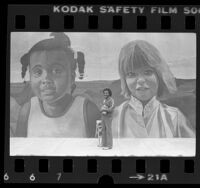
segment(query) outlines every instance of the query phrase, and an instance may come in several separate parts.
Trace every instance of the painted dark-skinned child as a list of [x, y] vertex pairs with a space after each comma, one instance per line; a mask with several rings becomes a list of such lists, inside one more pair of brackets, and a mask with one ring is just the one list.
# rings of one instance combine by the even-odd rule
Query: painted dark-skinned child
[[99, 119], [100, 113], [96, 105], [91, 101], [85, 97], [80, 95], [74, 97], [73, 92], [76, 87], [75, 82], [77, 63], [74, 52], [71, 48], [69, 37], [63, 33], [51, 33], [52, 38], [42, 40], [35, 44], [27, 53], [22, 56], [21, 60], [23, 75], [24, 76], [27, 69], [29, 69], [30, 77], [30, 82], [31, 88], [35, 96], [30, 99], [29, 101], [24, 104], [20, 111], [15, 134], [16, 137], [76, 137], [78, 138], [95, 137], [95, 124], [97, 119]]

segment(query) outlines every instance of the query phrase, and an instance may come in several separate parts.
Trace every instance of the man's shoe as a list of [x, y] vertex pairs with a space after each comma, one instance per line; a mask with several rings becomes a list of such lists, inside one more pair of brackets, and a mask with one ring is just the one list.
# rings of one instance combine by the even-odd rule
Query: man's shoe
[[101, 149], [105, 150], [112, 149], [112, 147], [104, 147]]

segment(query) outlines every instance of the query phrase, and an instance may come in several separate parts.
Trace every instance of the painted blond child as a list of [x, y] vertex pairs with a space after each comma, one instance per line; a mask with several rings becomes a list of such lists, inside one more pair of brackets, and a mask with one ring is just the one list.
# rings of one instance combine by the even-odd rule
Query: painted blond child
[[127, 100], [115, 109], [113, 115], [112, 120], [113, 136], [120, 138], [126, 137], [139, 138], [157, 138], [190, 137], [195, 137], [195, 134], [191, 127], [192, 127], [180, 110], [174, 107], [162, 103], [157, 99], [165, 92], [173, 93], [177, 91], [175, 80], [165, 61], [161, 56], [158, 50], [154, 46], [147, 42], [142, 40], [135, 40], [125, 45], [121, 50], [119, 57], [119, 71], [121, 82], [121, 86], [122, 94]]
[[99, 112], [97, 106], [83, 96], [73, 96], [73, 92], [75, 88], [75, 72], [77, 67], [75, 58], [74, 57], [74, 52], [70, 47], [68, 37], [63, 33], [54, 33], [52, 38], [42, 40], [37, 43], [21, 58], [22, 68], [24, 73], [28, 67], [30, 75], [30, 82], [32, 90], [35, 95], [31, 100], [24, 104], [20, 112], [15, 136], [20, 137], [91, 137], [95, 137], [95, 123], [98, 118], [99, 120]]

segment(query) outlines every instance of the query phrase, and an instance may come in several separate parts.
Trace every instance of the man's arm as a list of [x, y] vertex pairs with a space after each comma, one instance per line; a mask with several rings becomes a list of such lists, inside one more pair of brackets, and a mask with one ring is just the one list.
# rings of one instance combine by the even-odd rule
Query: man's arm
[[109, 106], [110, 106], [108, 110], [106, 111], [111, 112], [112, 112], [114, 108], [114, 99], [112, 97], [111, 100], [109, 102]]

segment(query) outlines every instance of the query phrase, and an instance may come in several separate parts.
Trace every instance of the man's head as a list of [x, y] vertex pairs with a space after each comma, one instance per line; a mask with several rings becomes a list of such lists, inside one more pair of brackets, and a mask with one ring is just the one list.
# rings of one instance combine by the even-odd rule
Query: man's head
[[107, 99], [107, 98], [112, 96], [112, 91], [108, 88], [104, 88], [106, 89], [103, 89], [104, 98]]

